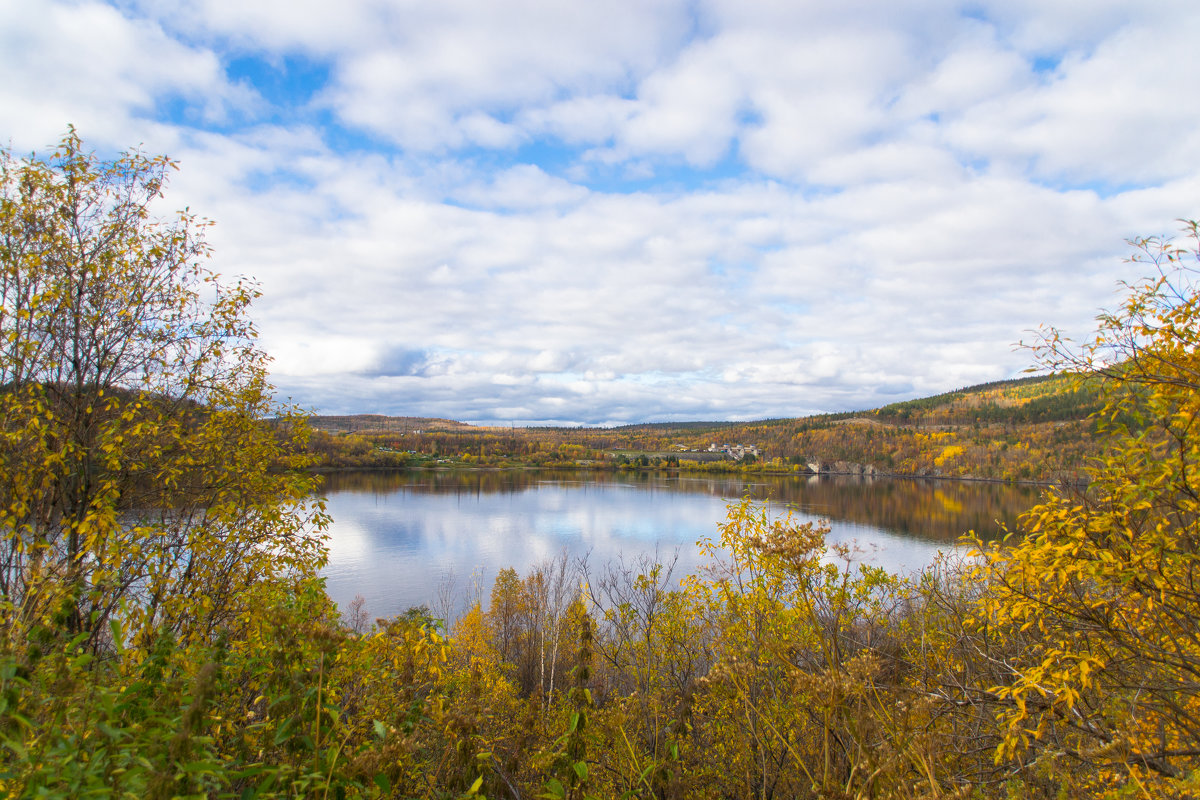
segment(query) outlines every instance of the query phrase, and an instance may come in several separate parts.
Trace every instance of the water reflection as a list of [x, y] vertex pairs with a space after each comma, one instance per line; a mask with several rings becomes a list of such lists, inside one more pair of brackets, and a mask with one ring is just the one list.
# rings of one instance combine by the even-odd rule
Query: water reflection
[[458, 472], [339, 473], [327, 476], [324, 488], [332, 517], [329, 564], [325, 572], [329, 593], [344, 609], [356, 594], [362, 594], [373, 616], [394, 615], [413, 605], [447, 606], [447, 589], [452, 581], [456, 607], [475, 585], [485, 598], [499, 569], [510, 566], [522, 571], [565, 550], [573, 557], [587, 556], [592, 564], [656, 553], [665, 559], [678, 551], [677, 577], [695, 571], [702, 563], [695, 542], [716, 536], [717, 524], [726, 517], [726, 504], [745, 495], [798, 509], [800, 520], [828, 518], [833, 526], [831, 541], [856, 542], [867, 560], [900, 572], [920, 568], [969, 529], [991, 537], [1037, 500], [1036, 489], [992, 484], [782, 476], [761, 478], [672, 476], [653, 473], [555, 473], [515, 470]]

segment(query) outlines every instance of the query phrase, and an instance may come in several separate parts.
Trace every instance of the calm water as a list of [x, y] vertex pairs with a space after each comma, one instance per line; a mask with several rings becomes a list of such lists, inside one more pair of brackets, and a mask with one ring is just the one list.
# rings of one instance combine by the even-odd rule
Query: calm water
[[360, 593], [371, 616], [390, 616], [424, 603], [441, 616], [453, 615], [473, 593], [487, 597], [498, 570], [511, 566], [520, 571], [566, 552], [572, 557], [586, 557], [593, 567], [623, 557], [627, 562], [645, 556], [669, 559], [678, 555], [677, 578], [694, 571], [703, 564], [696, 542], [715, 537], [728, 505], [747, 494], [781, 508], [792, 506], [801, 521], [828, 519], [832, 526], [831, 541], [854, 542], [862, 551], [861, 559], [898, 571], [918, 570], [969, 529], [989, 538], [1038, 500], [1038, 489], [983, 483], [804, 477], [756, 478], [695, 477], [645, 473], [551, 473], [531, 471], [415, 472], [391, 473], [340, 473], [327, 476], [324, 489], [333, 521], [330, 531], [330, 560], [325, 572], [328, 592], [343, 610]]

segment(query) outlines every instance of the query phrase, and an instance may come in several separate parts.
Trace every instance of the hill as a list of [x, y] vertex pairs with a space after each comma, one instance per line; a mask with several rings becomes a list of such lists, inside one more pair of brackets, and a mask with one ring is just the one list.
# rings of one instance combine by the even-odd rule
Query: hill
[[454, 430], [470, 428], [468, 424], [447, 419], [437, 418], [401, 416], [389, 416], [374, 414], [327, 416], [315, 415], [308, 418], [310, 426], [314, 429], [334, 434], [353, 433], [406, 433], [410, 431], [419, 433], [425, 430]]
[[[651, 422], [610, 428], [498, 427], [474, 426], [446, 419], [368, 415], [310, 418], [318, 433], [314, 443], [328, 467], [420, 466], [432, 463], [505, 466], [521, 465], [724, 470], [764, 470], [1045, 481], [1076, 480], [1096, 447], [1092, 417], [1100, 403], [1096, 390], [1067, 377], [1054, 375], [987, 383], [865, 411], [745, 422]], [[724, 445], [736, 455], [721, 454]]]

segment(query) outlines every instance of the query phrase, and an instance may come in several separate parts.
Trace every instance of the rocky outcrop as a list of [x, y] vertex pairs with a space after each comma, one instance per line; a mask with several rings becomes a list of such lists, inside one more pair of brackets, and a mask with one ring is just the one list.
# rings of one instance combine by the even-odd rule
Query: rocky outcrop
[[810, 473], [820, 474], [864, 476], [873, 477], [885, 474], [872, 465], [865, 465], [853, 462], [843, 461], [836, 461], [832, 462], [810, 462], [805, 465]]

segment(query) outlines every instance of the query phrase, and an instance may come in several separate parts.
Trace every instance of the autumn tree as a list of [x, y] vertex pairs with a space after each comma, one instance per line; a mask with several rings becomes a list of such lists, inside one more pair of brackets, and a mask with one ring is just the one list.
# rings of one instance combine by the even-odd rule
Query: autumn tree
[[318, 534], [323, 513], [309, 498], [312, 483], [289, 469], [301, 431], [288, 412], [275, 406], [267, 379], [267, 361], [246, 311], [258, 292], [247, 280], [224, 282], [206, 268], [205, 222], [186, 211], [164, 218], [155, 216], [174, 162], [132, 150], [107, 161], [88, 151], [72, 128], [49, 157], [0, 155], [0, 577], [1, 621], [12, 634], [57, 618], [66, 632], [97, 648], [114, 637], [147, 642], [157, 630], [185, 638], [208, 636], [243, 610], [247, 589], [276, 577], [314, 573], [324, 554]]
[[1099, 795], [1125, 789], [1143, 796], [1193, 796], [1200, 786], [1200, 417], [1200, 292], [1196, 280], [1200, 233], [1196, 222], [1188, 222], [1186, 247], [1165, 239], [1137, 240], [1134, 262], [1154, 270], [1148, 279], [1130, 285], [1120, 309], [1102, 316], [1096, 336], [1078, 348], [1050, 329], [1038, 347], [1046, 365], [1073, 369], [1084, 381], [1100, 383], [1104, 405], [1099, 417], [1108, 441], [1086, 494], [1057, 490], [1027, 516], [1025, 538], [987, 552], [986, 576], [992, 582], [981, 609], [992, 636], [1010, 636], [1021, 648], [1004, 660], [1006, 679], [992, 690], [1000, 700], [1004, 740], [996, 759], [1019, 765], [1027, 775], [1051, 775], [1074, 796]]
[[571, 611], [579, 595], [575, 567], [564, 550], [553, 558], [538, 563], [522, 580], [512, 567], [500, 570], [491, 592], [489, 610], [483, 617], [498, 656], [511, 667], [515, 681], [525, 695], [539, 693], [545, 706], [560, 686], [565, 664], [571, 657], [563, 642], [572, 640], [573, 629], [578, 626], [578, 613]]

